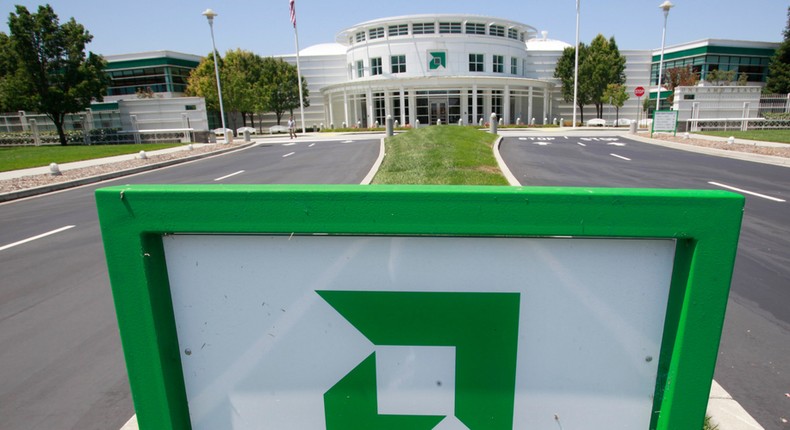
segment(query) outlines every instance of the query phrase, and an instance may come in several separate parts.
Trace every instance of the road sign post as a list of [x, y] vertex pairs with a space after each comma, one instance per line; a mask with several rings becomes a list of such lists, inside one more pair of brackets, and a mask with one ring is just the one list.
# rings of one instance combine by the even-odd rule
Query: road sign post
[[642, 110], [641, 97], [644, 96], [645, 92], [645, 88], [641, 86], [637, 86], [634, 91], [634, 95], [638, 98], [637, 121], [637, 128], [639, 128], [639, 123], [641, 115], [640, 115]]
[[676, 135], [677, 127], [677, 123], [678, 111], [666, 110], [664, 111], [655, 111], [651, 131], [651, 138], [654, 132], [670, 132]]
[[718, 348], [743, 207], [743, 197], [725, 191], [419, 186], [139, 186], [101, 188], [96, 194], [114, 298], [135, 407], [141, 429], [275, 428], [280, 429], [427, 429], [434, 428], [505, 429], [522, 428], [654, 428], [662, 430], [699, 427], [703, 420]]

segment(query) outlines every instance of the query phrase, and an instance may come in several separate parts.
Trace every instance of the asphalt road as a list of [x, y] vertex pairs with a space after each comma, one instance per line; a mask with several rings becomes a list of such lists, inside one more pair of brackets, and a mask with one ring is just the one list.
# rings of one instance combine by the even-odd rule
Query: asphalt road
[[506, 138], [501, 145], [502, 158], [522, 185], [545, 186], [717, 189], [727, 186], [758, 194], [746, 194], [746, 206], [715, 379], [767, 430], [790, 428], [781, 418], [790, 420], [790, 364], [790, 217], [790, 169], [782, 167], [686, 152], [638, 142], [621, 137], [596, 136], [587, 138], [567, 136]]
[[[300, 140], [271, 142], [229, 154], [84, 187], [0, 205], [0, 382], [0, 428], [7, 430], [63, 429], [98, 430], [117, 430], [134, 414], [118, 331], [98, 224], [93, 193], [96, 188], [119, 184], [161, 183], [166, 184], [271, 183], [359, 183], [369, 171], [379, 153], [379, 140]], [[13, 246], [7, 246], [50, 232], [47, 236]]]

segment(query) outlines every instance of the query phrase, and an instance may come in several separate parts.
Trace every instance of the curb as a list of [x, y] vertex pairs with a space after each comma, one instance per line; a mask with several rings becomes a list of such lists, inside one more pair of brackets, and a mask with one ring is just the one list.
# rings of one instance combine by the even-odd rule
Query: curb
[[40, 187], [31, 188], [0, 194], [0, 203], [6, 202], [18, 199], [35, 196], [48, 193], [118, 178], [161, 168], [169, 167], [174, 165], [202, 159], [231, 152], [245, 149], [255, 144], [255, 141], [238, 147], [225, 149], [193, 156], [170, 160], [166, 161], [114, 172], [108, 173]]
[[516, 178], [512, 173], [509, 168], [506, 164], [501, 156], [500, 149], [501, 143], [505, 137], [500, 135], [493, 145], [493, 152], [499, 168], [511, 186], [520, 186], [522, 185]]
[[685, 151], [717, 156], [745, 161], [755, 162], [783, 167], [790, 167], [790, 158], [750, 153], [731, 150], [726, 150], [701, 146], [691, 145], [655, 139], [633, 134], [626, 134], [624, 137], [646, 143]]

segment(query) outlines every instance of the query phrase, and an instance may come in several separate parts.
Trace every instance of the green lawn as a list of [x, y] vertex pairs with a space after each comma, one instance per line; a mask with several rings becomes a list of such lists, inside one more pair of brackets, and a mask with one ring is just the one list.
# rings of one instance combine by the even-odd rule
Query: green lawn
[[509, 185], [501, 173], [492, 152], [492, 145], [497, 136], [469, 127], [445, 126], [425, 127], [387, 138], [385, 142], [386, 154], [381, 167], [373, 180], [373, 184], [478, 185]]
[[51, 163], [63, 163], [136, 153], [142, 150], [151, 151], [178, 146], [182, 144], [129, 144], [127, 145], [97, 145], [87, 146], [81, 145], [69, 146], [51, 145], [35, 147], [31, 146], [17, 147], [0, 147], [0, 171], [8, 171], [34, 167], [47, 166]]
[[790, 144], [790, 130], [768, 130], [738, 131], [733, 130], [731, 131], [712, 131], [698, 132], [701, 134], [724, 137], [728, 137], [732, 136], [736, 138], [752, 140], [785, 143]]

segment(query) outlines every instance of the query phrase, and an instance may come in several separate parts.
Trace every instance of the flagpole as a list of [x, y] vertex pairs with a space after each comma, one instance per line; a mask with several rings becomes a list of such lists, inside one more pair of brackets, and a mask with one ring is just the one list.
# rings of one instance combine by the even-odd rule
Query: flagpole
[[[296, 23], [295, 18], [294, 12], [292, 9], [292, 20], [294, 27], [296, 54], [297, 71], [297, 75], [299, 94], [300, 115], [302, 127], [303, 134], [306, 133], [306, 128], [304, 115], [303, 92], [301, 77], [300, 64], [299, 49], [298, 32]], [[294, 7], [292, 2], [292, 8]]]

